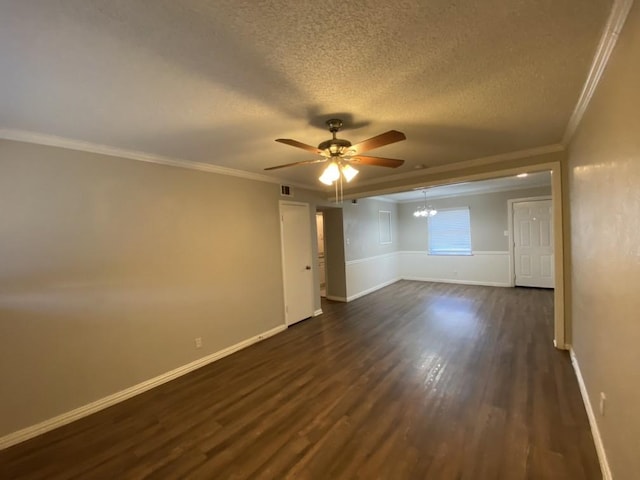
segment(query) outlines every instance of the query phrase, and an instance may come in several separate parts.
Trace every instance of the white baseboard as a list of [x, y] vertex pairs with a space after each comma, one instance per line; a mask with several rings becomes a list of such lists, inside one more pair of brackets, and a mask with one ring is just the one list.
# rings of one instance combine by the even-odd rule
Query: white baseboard
[[496, 287], [508, 287], [512, 286], [508, 283], [502, 282], [487, 282], [483, 281], [463, 280], [459, 280], [438, 278], [416, 277], [407, 277], [403, 276], [402, 279], [405, 280], [418, 281], [440, 283], [445, 283], [467, 285], [493, 286]]
[[558, 343], [556, 339], [554, 339], [553, 342], [554, 347], [559, 350], [568, 351], [569, 351], [570, 347], [570, 345], [566, 343], [560, 344]]
[[337, 296], [327, 295], [325, 298], [329, 300], [341, 302], [347, 303], [347, 298], [345, 297], [341, 297]]
[[313, 316], [314, 317], [321, 315], [323, 313], [322, 309], [318, 309], [314, 311]]
[[378, 290], [397, 282], [402, 279], [398, 278], [395, 278], [390, 280], [374, 286], [369, 288], [365, 290], [349, 296], [346, 299], [347, 302], [350, 302], [356, 299]]
[[571, 361], [576, 375], [582, 397], [588, 417], [602, 473], [603, 480], [612, 480], [612, 476], [603, 442], [601, 437], [594, 410], [593, 410], [583, 377], [582, 376], [577, 358], [572, 347], [569, 348]]
[[9, 434], [0, 438], [0, 450], [22, 442], [107, 408], [177, 378], [247, 347], [281, 332], [287, 329], [287, 325], [281, 325], [209, 355], [121, 391], [52, 418]]

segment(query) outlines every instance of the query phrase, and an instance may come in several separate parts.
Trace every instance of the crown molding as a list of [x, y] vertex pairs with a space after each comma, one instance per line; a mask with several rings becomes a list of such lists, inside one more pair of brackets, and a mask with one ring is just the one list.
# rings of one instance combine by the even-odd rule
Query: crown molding
[[[15, 129], [0, 128], [0, 139], [9, 140], [99, 154], [121, 158], [168, 166], [176, 167], [276, 184], [283, 184], [318, 192], [329, 193], [315, 185], [292, 182], [279, 178], [220, 166], [206, 163], [152, 154], [134, 150], [125, 149], [63, 137]], [[438, 173], [485, 165], [561, 151], [565, 149], [563, 145], [556, 144], [474, 159], [367, 180], [358, 183], [359, 186], [375, 185], [395, 180], [410, 179], [429, 173]]]
[[561, 152], [565, 150], [564, 146], [560, 144], [549, 145], [484, 157], [431, 167], [413, 171], [362, 181], [357, 184], [358, 187], [362, 186], [375, 185], [397, 180], [412, 179], [423, 176], [427, 174], [455, 171], [467, 168], [489, 165], [514, 160], [552, 153]]
[[317, 187], [288, 181], [275, 177], [220, 166], [207, 163], [146, 153], [140, 151], [125, 149], [89, 142], [52, 135], [43, 134], [15, 129], [0, 129], [0, 139], [9, 140], [55, 147], [122, 158], [156, 164], [236, 177], [263, 182], [289, 185], [304, 189], [317, 190]]
[[595, 55], [588, 75], [577, 103], [568, 123], [562, 139], [562, 145], [568, 145], [583, 117], [594, 94], [597, 86], [605, 70], [612, 52], [616, 44], [621, 30], [625, 22], [634, 0], [613, 0], [612, 9], [606, 24]]

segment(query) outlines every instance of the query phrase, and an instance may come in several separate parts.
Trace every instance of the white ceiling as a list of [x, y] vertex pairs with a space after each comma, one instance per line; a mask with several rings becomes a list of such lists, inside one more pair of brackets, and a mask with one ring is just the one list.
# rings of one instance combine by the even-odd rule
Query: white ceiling
[[[395, 173], [414, 171], [417, 165], [432, 166], [559, 143], [581, 92], [611, 5], [609, 0], [535, 0], [385, 1], [169, 0], [2, 0], [0, 8], [0, 129], [31, 132], [257, 173], [270, 166], [314, 158], [304, 151], [274, 142], [275, 138], [292, 138], [314, 146], [329, 137], [323, 121], [336, 115], [344, 119], [346, 128], [341, 136], [355, 143], [392, 128], [405, 132], [407, 140], [369, 153], [407, 160], [399, 170], [363, 166], [357, 180], [369, 180]], [[307, 166], [269, 172], [289, 182], [316, 185], [319, 166]]]
[[427, 192], [427, 199], [443, 198], [456, 196], [523, 189], [528, 188], [551, 186], [551, 176], [550, 172], [538, 172], [536, 173], [530, 173], [525, 177], [511, 176], [479, 181], [474, 181], [440, 186], [432, 187], [428, 187], [424, 189], [417, 188], [409, 191], [381, 196], [371, 197], [377, 199], [401, 203], [424, 200], [424, 192]]

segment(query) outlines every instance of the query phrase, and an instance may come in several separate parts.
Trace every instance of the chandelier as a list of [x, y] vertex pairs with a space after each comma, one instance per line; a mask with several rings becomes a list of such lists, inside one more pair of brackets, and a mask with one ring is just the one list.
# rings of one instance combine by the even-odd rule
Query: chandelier
[[437, 214], [437, 210], [431, 205], [427, 203], [427, 197], [426, 190], [423, 190], [424, 198], [424, 204], [421, 208], [420, 206], [414, 211], [413, 216], [417, 218], [427, 217], [431, 217]]

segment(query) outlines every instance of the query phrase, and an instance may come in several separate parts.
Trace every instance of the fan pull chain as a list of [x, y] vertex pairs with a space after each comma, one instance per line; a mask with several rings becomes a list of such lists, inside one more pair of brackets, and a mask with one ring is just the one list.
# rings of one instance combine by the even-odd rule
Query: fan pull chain
[[342, 175], [341, 175], [338, 180], [335, 181], [335, 203], [338, 204], [338, 203], [342, 204], [343, 202], [343, 180]]

